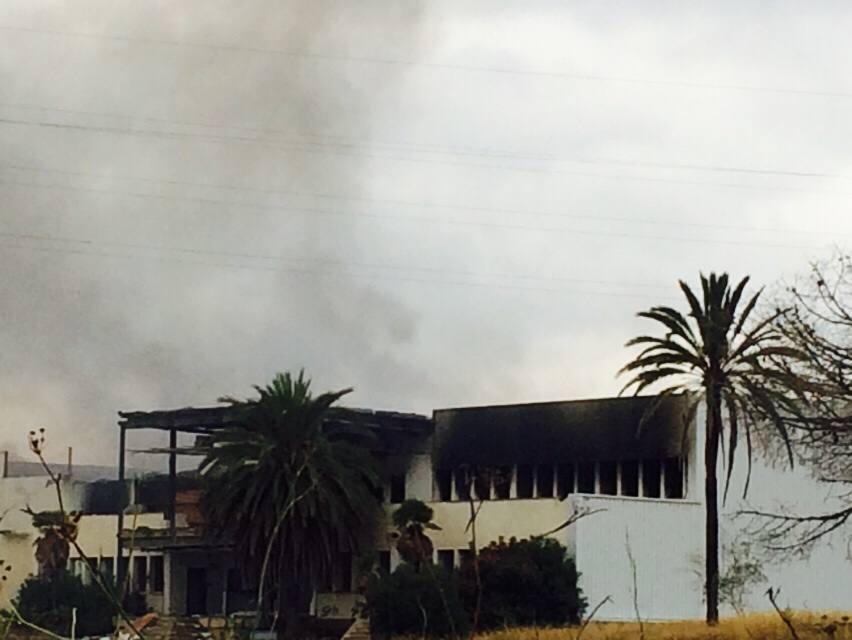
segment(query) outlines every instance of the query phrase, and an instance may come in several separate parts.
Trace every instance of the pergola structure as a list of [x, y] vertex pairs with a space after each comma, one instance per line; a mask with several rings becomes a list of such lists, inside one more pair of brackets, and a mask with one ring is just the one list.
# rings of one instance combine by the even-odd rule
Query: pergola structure
[[[141, 451], [147, 453], [159, 453], [168, 455], [168, 469], [169, 499], [168, 515], [169, 519], [169, 536], [173, 541], [176, 536], [177, 455], [198, 455], [202, 452], [196, 447], [179, 449], [177, 445], [178, 433], [183, 433], [206, 436], [219, 429], [236, 424], [237, 410], [227, 406], [218, 407], [188, 408], [169, 410], [119, 412], [120, 419], [118, 423], [120, 431], [118, 465], [118, 478], [121, 483], [125, 482], [126, 462], [126, 439], [128, 430], [151, 430], [169, 432], [169, 448], [154, 448]], [[124, 513], [121, 509], [118, 514], [117, 537], [117, 558], [123, 558], [123, 541]], [[119, 582], [123, 579], [121, 566], [122, 562], [117, 561]]]
[[[118, 479], [122, 484], [126, 479], [127, 431], [150, 430], [169, 432], [169, 446], [130, 451], [141, 453], [164, 454], [168, 456], [168, 505], [167, 514], [169, 521], [168, 537], [173, 543], [177, 543], [177, 459], [179, 455], [195, 456], [205, 454], [204, 448], [197, 445], [186, 447], [178, 447], [178, 433], [206, 436], [225, 427], [239, 425], [239, 409], [225, 405], [221, 406], [164, 410], [119, 412], [120, 419], [118, 423], [120, 430], [118, 464]], [[417, 441], [434, 430], [432, 418], [420, 414], [337, 407], [329, 411], [327, 424], [351, 424], [370, 429], [377, 437], [377, 454], [392, 454], [409, 447], [413, 439]], [[117, 558], [123, 558], [124, 541], [122, 537], [124, 525], [124, 513], [121, 509], [118, 514], [117, 535]], [[121, 574], [121, 562], [117, 562]], [[119, 575], [119, 581], [125, 576]]]

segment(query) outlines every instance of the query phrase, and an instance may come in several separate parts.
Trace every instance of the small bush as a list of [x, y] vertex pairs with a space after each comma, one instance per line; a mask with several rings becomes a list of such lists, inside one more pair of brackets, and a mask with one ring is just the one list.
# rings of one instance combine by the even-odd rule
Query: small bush
[[[511, 539], [507, 542], [502, 538], [479, 551], [479, 562], [482, 593], [479, 628], [483, 630], [526, 625], [555, 626], [579, 623], [587, 604], [578, 585], [578, 574], [573, 560], [567, 556], [567, 549], [556, 540], [545, 538], [526, 540]], [[475, 569], [472, 560], [461, 566], [459, 586], [466, 609], [470, 612], [474, 611], [477, 593]]]
[[418, 573], [410, 564], [402, 563], [392, 574], [370, 575], [365, 595], [367, 600], [362, 612], [369, 616], [371, 629], [374, 635], [387, 637], [399, 635], [450, 637], [453, 630], [450, 620], [454, 623], [456, 633], [463, 634], [468, 628], [468, 619], [460, 600], [455, 576], [436, 565], [423, 566]]
[[16, 601], [16, 606], [24, 619], [63, 636], [68, 636], [71, 630], [72, 610], [77, 609], [76, 637], [109, 634], [113, 629], [114, 608], [110, 601], [97, 585], [85, 585], [79, 578], [63, 571], [47, 576], [29, 577], [21, 586]]

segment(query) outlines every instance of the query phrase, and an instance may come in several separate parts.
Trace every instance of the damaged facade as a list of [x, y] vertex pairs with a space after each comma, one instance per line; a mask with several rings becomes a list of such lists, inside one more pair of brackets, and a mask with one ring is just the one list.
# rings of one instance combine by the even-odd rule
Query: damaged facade
[[[701, 617], [701, 584], [693, 570], [695, 557], [701, 553], [703, 537], [701, 411], [690, 417], [681, 398], [670, 398], [638, 429], [652, 398], [615, 398], [607, 399], [435, 410], [433, 416], [337, 408], [329, 420], [358, 423], [376, 433], [376, 452], [384, 472], [382, 498], [387, 518], [376, 527], [373, 558], [387, 571], [399, 564], [390, 513], [407, 498], [429, 503], [440, 530], [431, 532], [436, 561], [448, 567], [459, 565], [469, 553], [468, 523], [471, 498], [482, 505], [477, 520], [477, 541], [481, 547], [497, 539], [549, 534], [565, 545], [575, 560], [584, 592], [590, 603], [612, 598], [597, 614], [602, 619], [632, 619], [635, 615], [628, 545], [636, 562], [638, 604], [645, 619], [673, 619]], [[221, 615], [252, 609], [254, 590], [246, 585], [227, 542], [205, 536], [197, 474], [178, 460], [203, 451], [204, 437], [235, 420], [235, 414], [228, 407], [121, 413], [118, 481], [90, 483], [86, 490], [79, 540], [105, 572], [128, 576], [134, 589], [145, 594], [150, 607], [167, 614]], [[312, 600], [311, 613], [320, 618], [350, 619], [355, 602], [358, 559], [343, 549]], [[125, 476], [128, 436], [139, 429], [161, 430], [169, 445], [157, 450], [168, 460], [168, 474], [129, 481]], [[559, 527], [578, 513], [590, 513], [568, 527]], [[77, 572], [86, 574], [79, 560], [71, 560]]]

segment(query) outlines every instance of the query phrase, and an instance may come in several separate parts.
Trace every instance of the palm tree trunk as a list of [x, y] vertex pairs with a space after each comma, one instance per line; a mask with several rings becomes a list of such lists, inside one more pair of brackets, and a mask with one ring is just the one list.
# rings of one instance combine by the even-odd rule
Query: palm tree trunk
[[276, 629], [278, 638], [289, 639], [296, 637], [298, 631], [299, 597], [299, 586], [295, 583], [293, 569], [283, 555], [279, 562], [278, 589], [278, 598], [276, 614]]
[[719, 430], [721, 426], [721, 397], [717, 389], [708, 390], [705, 436], [705, 491], [706, 513], [705, 573], [706, 609], [706, 621], [708, 625], [716, 625], [719, 619], [718, 606], [719, 574], [719, 545], [718, 538], [719, 528], [717, 466], [719, 441]]

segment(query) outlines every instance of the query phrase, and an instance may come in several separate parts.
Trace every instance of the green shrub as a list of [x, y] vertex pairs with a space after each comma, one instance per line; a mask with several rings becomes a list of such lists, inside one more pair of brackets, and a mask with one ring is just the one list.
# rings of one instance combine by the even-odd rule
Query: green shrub
[[375, 635], [388, 637], [399, 635], [446, 637], [452, 636], [453, 625], [457, 634], [462, 634], [469, 628], [468, 619], [460, 600], [455, 575], [436, 565], [424, 565], [418, 573], [410, 564], [403, 563], [391, 574], [370, 575], [366, 590], [366, 602], [362, 612], [370, 617], [371, 632]]
[[[524, 540], [511, 539], [507, 542], [501, 538], [479, 551], [479, 564], [482, 589], [479, 628], [483, 630], [523, 625], [556, 626], [579, 623], [587, 604], [578, 585], [578, 574], [573, 560], [567, 556], [567, 549], [557, 541], [547, 538]], [[472, 561], [467, 561], [460, 569], [459, 587], [466, 609], [472, 613], [475, 607], [477, 593], [475, 569]]]
[[79, 578], [63, 571], [47, 576], [31, 576], [20, 587], [16, 601], [16, 606], [23, 618], [58, 634], [66, 637], [71, 633], [72, 611], [76, 607], [76, 636], [109, 634], [113, 629], [114, 606], [96, 584], [86, 585]]

